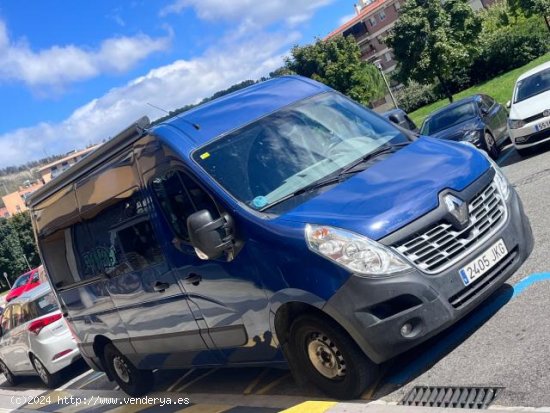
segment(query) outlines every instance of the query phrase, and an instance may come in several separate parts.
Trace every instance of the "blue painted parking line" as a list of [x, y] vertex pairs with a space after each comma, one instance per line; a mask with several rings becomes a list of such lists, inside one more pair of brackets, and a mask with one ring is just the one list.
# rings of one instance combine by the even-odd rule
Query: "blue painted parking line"
[[516, 152], [513, 147], [510, 147], [507, 153], [499, 159], [498, 158], [497, 164], [500, 165], [501, 165]]
[[431, 365], [443, 356], [458, 343], [465, 340], [468, 336], [486, 321], [508, 302], [521, 294], [527, 289], [534, 284], [545, 281], [550, 281], [550, 273], [536, 273], [525, 278], [512, 287], [512, 291], [509, 289], [502, 292], [480, 307], [478, 311], [473, 313], [456, 326], [447, 332], [430, 350], [425, 352], [398, 372], [387, 378], [384, 382], [388, 384], [399, 385], [406, 383], [409, 379], [422, 372], [422, 370]]

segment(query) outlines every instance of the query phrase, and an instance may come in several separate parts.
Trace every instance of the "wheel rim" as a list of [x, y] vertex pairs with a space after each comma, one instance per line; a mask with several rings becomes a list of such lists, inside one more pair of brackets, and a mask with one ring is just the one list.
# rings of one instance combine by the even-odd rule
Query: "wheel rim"
[[113, 366], [116, 373], [119, 378], [125, 383], [129, 383], [130, 381], [129, 367], [124, 358], [120, 356], [115, 356], [113, 359]]
[[329, 337], [322, 333], [313, 333], [310, 336], [307, 346], [307, 350], [309, 359], [314, 368], [323, 376], [330, 379], [342, 379], [346, 374], [346, 364], [342, 354], [335, 344]]
[[37, 359], [35, 359], [34, 362], [35, 368], [36, 370], [43, 382], [48, 382], [48, 375], [44, 367], [41, 362]]

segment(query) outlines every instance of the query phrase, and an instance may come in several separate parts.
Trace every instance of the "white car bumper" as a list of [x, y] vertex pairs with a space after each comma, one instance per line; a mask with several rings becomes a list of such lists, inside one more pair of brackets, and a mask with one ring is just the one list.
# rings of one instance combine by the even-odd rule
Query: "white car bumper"
[[516, 148], [522, 149], [538, 145], [544, 142], [550, 141], [550, 116], [548, 117], [543, 117], [525, 124], [523, 127], [515, 129], [508, 129], [510, 137]]

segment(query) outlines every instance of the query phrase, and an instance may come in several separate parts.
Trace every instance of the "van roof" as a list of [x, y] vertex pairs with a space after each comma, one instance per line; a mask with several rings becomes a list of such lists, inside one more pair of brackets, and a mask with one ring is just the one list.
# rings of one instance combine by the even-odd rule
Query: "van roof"
[[[111, 157], [119, 149], [132, 143], [149, 130], [154, 131], [167, 125], [174, 127], [185, 133], [188, 140], [192, 142], [194, 149], [225, 133], [230, 132], [286, 106], [298, 101], [321, 93], [331, 89], [322, 84], [300, 76], [283, 76], [256, 84], [224, 96], [168, 119], [160, 124], [152, 127], [147, 117], [143, 117], [94, 151], [89, 155], [29, 196], [27, 202], [31, 209], [39, 203], [55, 193], [60, 189], [70, 184]], [[192, 126], [197, 125], [198, 129]]]
[[[284, 76], [262, 82], [221, 97], [171, 118], [161, 124], [174, 126], [185, 132], [196, 147], [204, 144], [221, 135], [232, 131], [288, 105], [298, 101], [329, 90], [325, 85], [300, 76]], [[197, 125], [198, 129], [192, 126]]]

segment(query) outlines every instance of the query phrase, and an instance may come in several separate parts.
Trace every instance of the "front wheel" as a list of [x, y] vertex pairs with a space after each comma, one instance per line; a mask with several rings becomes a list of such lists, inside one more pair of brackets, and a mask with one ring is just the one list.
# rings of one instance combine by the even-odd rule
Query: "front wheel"
[[55, 388], [59, 382], [59, 378], [60, 378], [58, 373], [50, 373], [47, 369], [37, 357], [31, 357], [31, 361], [33, 365], [35, 370], [44, 384], [49, 388]]
[[290, 339], [290, 349], [296, 359], [297, 367], [304, 371], [309, 380], [329, 396], [338, 399], [351, 399], [358, 398], [377, 376], [378, 367], [363, 353], [357, 345], [342, 328], [334, 322], [309, 315], [305, 315], [297, 319], [291, 326]]
[[497, 160], [500, 153], [500, 150], [496, 141], [494, 137], [488, 132], [486, 132], [485, 135], [485, 141], [488, 155], [494, 160]]
[[5, 364], [3, 361], [0, 361], [0, 372], [4, 375], [6, 380], [9, 385], [14, 386], [18, 384], [18, 380], [16, 376], [14, 375], [13, 374]]
[[138, 369], [132, 364], [128, 358], [120, 353], [113, 344], [110, 343], [105, 346], [104, 353], [104, 359], [106, 367], [111, 375], [115, 379], [122, 390], [131, 396], [138, 397], [144, 395], [152, 389], [154, 381], [154, 377], [152, 371], [148, 370], [142, 370]]

